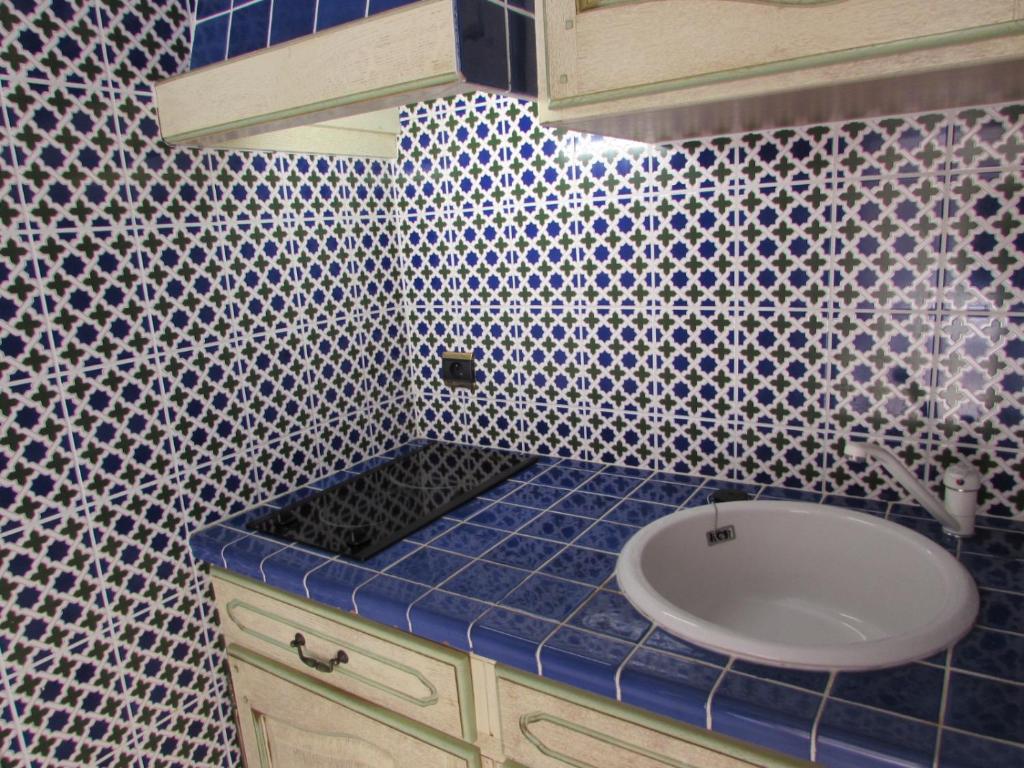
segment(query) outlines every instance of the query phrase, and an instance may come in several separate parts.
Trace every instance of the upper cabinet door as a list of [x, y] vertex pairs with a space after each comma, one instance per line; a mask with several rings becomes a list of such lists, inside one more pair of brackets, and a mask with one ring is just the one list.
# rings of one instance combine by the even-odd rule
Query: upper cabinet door
[[546, 122], [628, 138], [655, 141], [797, 123], [1012, 99], [1024, 96], [1024, 4], [1010, 0], [723, 0], [539, 0], [541, 118]]

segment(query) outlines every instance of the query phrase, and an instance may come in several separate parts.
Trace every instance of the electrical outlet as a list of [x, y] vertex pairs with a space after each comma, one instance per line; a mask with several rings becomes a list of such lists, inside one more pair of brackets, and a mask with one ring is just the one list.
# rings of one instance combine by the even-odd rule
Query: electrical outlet
[[446, 352], [442, 354], [441, 378], [449, 387], [464, 387], [472, 389], [475, 385], [475, 373], [474, 362], [472, 353], [456, 352]]

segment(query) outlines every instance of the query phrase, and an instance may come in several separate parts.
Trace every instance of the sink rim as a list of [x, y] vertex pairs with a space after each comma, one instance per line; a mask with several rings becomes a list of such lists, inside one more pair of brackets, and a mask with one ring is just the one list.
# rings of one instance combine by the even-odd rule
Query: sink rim
[[774, 666], [817, 671], [854, 671], [886, 668], [926, 658], [959, 642], [973, 628], [979, 607], [979, 593], [973, 578], [963, 565], [938, 544], [905, 526], [858, 511], [812, 502], [765, 500], [722, 503], [718, 505], [720, 514], [742, 507], [755, 506], [758, 515], [785, 511], [826, 515], [872, 526], [888, 535], [898, 537], [939, 563], [943, 583], [935, 587], [945, 598], [940, 609], [932, 620], [892, 636], [850, 643], [801, 645], [760, 639], [702, 618], [673, 603], [656, 591], [643, 573], [640, 556], [646, 544], [665, 529], [698, 516], [713, 514], [712, 504], [678, 510], [645, 526], [628, 541], [618, 558], [615, 574], [623, 594], [632, 605], [651, 622], [676, 637], [726, 655]]

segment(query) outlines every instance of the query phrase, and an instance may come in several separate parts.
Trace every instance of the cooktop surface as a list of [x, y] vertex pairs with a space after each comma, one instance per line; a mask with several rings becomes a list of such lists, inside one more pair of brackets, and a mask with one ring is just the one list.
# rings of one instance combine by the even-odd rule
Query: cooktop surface
[[279, 510], [247, 523], [249, 529], [311, 546], [357, 560], [365, 560], [459, 505], [471, 499], [535, 462], [537, 457], [498, 450], [446, 443], [430, 443]]

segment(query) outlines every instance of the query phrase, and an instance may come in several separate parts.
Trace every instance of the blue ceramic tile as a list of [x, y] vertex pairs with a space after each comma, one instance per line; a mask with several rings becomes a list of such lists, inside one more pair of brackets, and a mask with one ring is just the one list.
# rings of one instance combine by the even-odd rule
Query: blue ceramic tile
[[564, 489], [548, 486], [538, 485], [530, 483], [513, 490], [510, 494], [501, 498], [502, 502], [541, 509], [547, 509], [569, 493]]
[[816, 759], [825, 765], [840, 768], [890, 768], [918, 766], [928, 768], [932, 763], [937, 736], [937, 727], [893, 715], [829, 699], [824, 708], [817, 735]]
[[625, 597], [619, 594], [601, 590], [597, 592], [593, 596], [571, 620], [571, 624], [599, 633], [634, 642], [639, 641], [650, 627], [650, 622], [635, 610]]
[[572, 540], [593, 523], [591, 519], [551, 512], [545, 512], [518, 532], [522, 534], [556, 541], [567, 542]]
[[1020, 633], [1024, 633], [1024, 600], [1020, 596], [1008, 593], [991, 591], [983, 589], [979, 591], [980, 597], [980, 606], [978, 620], [978, 625]]
[[190, 63], [191, 70], [224, 60], [227, 54], [229, 15], [223, 15], [202, 22], [196, 25]]
[[822, 503], [829, 505], [833, 505], [857, 510], [867, 512], [876, 516], [883, 516], [887, 515], [889, 503], [884, 501], [854, 497], [831, 495], [827, 495]]
[[687, 722], [702, 727], [706, 727], [707, 719], [705, 708], [709, 695], [723, 670], [718, 668], [642, 648], [630, 658], [620, 673], [621, 700], [625, 703], [639, 706], [665, 716]]
[[270, 555], [281, 550], [284, 546], [281, 542], [268, 540], [252, 536], [245, 536], [223, 548], [224, 567], [231, 570], [262, 582], [263, 578], [260, 567], [262, 561]]
[[948, 699], [946, 710], [945, 723], [949, 726], [974, 733], [1010, 741], [1019, 741], [1024, 730], [1024, 688], [1018, 684], [973, 676], [953, 671], [950, 676]]
[[314, 26], [315, 14], [317, 0], [289, 0], [285, 2], [275, 2], [272, 15], [270, 41], [272, 45], [313, 33], [315, 30]]
[[306, 596], [305, 580], [306, 574], [330, 561], [326, 556], [314, 553], [298, 547], [293, 547], [280, 551], [263, 561], [263, 571], [267, 583], [299, 595]]
[[942, 692], [944, 674], [943, 670], [919, 664], [910, 664], [895, 668], [864, 672], [843, 672], [836, 675], [830, 696], [933, 722], [937, 720]]
[[380, 571], [385, 569], [392, 564], [420, 548], [418, 544], [406, 541], [398, 541], [364, 561], [357, 561], [342, 557], [340, 560], [365, 568]]
[[323, 490], [338, 485], [348, 479], [355, 476], [353, 473], [343, 470], [308, 484], [312, 487], [318, 490]]
[[592, 518], [599, 518], [620, 500], [616, 498], [582, 492], [574, 492], [559, 501], [552, 507], [552, 511]]
[[406, 536], [404, 540], [410, 542], [425, 543], [434, 539], [454, 527], [458, 522], [442, 517], [431, 522], [414, 532]]
[[602, 584], [614, 571], [616, 563], [616, 558], [609, 554], [572, 546], [569, 546], [543, 567], [542, 571], [550, 575], [572, 580], [585, 582], [596, 586]]
[[507, 495], [524, 487], [523, 484], [512, 480], [507, 480], [479, 494], [480, 498], [492, 500], [504, 500]]
[[945, 729], [940, 738], [940, 768], [995, 768], [999, 766], [1024, 766], [1024, 745], [1012, 745], [994, 741], [973, 735], [959, 733]]
[[628, 655], [633, 646], [627, 643], [613, 640], [569, 627], [561, 627], [544, 644], [540, 657], [543, 676], [553, 679], [611, 698], [616, 698], [615, 676], [618, 668]]
[[319, 0], [319, 6], [317, 14], [317, 31], [325, 29], [363, 17], [365, 9], [365, 0]]
[[571, 613], [592, 591], [589, 587], [542, 575], [534, 575], [503, 599], [502, 605], [549, 619], [561, 621]]
[[371, 15], [379, 13], [416, 2], [418, 0], [369, 0], [369, 14]]
[[576, 545], [592, 548], [612, 553], [619, 553], [627, 541], [638, 532], [638, 528], [603, 521], [599, 521], [574, 541]]
[[738, 659], [732, 665], [732, 670], [760, 678], [790, 685], [818, 692], [824, 692], [828, 682], [829, 677], [828, 673], [774, 667]]
[[676, 511], [675, 507], [654, 502], [638, 500], [630, 498], [623, 501], [604, 518], [607, 522], [615, 522], [641, 527]]
[[578, 489], [584, 492], [601, 494], [618, 498], [624, 497], [637, 487], [643, 478], [629, 477], [603, 472], [593, 476]]
[[345, 563], [333, 561], [309, 573], [305, 580], [310, 599], [347, 611], [354, 611], [353, 593], [360, 586], [375, 576], [374, 572]]
[[532, 481], [540, 475], [545, 473], [552, 468], [551, 464], [544, 463], [538, 460], [537, 462], [521, 470], [510, 478], [510, 479], [522, 482]]
[[[1003, 679], [1024, 682], [1024, 636], [1010, 634], [976, 627], [953, 649], [952, 664], [956, 668], [980, 673]], [[1024, 704], [1024, 693], [1022, 693], [1022, 704]]]
[[436, 586], [460, 569], [471, 562], [468, 558], [452, 553], [429, 547], [424, 547], [388, 568], [389, 575], [431, 586]]
[[634, 490], [630, 498], [646, 501], [651, 501], [676, 507], [682, 505], [698, 491], [695, 486], [679, 484], [650, 479]]
[[484, 559], [529, 570], [535, 570], [563, 548], [562, 544], [551, 541], [538, 539], [518, 535], [514, 535], [484, 554]]
[[567, 490], [575, 489], [595, 476], [594, 472], [587, 470], [574, 468], [562, 465], [558, 465], [550, 468], [541, 475], [535, 478], [532, 482], [545, 485], [553, 486]]
[[465, 520], [491, 507], [494, 503], [492, 500], [483, 498], [476, 498], [461, 505], [446, 513], [444, 517], [459, 520]]
[[507, 536], [508, 532], [504, 530], [479, 526], [471, 522], [460, 524], [434, 541], [431, 546], [460, 553], [471, 557], [481, 554], [489, 549]]
[[712, 730], [756, 743], [805, 760], [811, 758], [811, 734], [821, 700], [819, 695], [731, 672], [726, 674], [716, 690], [712, 702]]
[[981, 554], [997, 557], [1024, 559], [1024, 533], [980, 528], [976, 528], [974, 536], [962, 539], [961, 552]]
[[961, 554], [960, 561], [971, 573], [980, 587], [986, 587], [1024, 593], [1024, 559], [1014, 559], [996, 558], [973, 554]]
[[474, 652], [485, 657], [528, 671], [537, 673], [536, 654], [537, 648], [552, 632], [557, 627], [555, 623], [501, 608], [494, 608], [474, 623], [471, 629], [471, 639]]
[[197, 5], [196, 18], [200, 20], [205, 19], [210, 16], [224, 12], [230, 9], [233, 0], [199, 0]]
[[730, 658], [726, 655], [697, 645], [676, 637], [659, 628], [654, 630], [644, 642], [644, 646], [676, 654], [717, 666], [725, 666]]
[[957, 537], [944, 533], [941, 525], [937, 521], [891, 514], [887, 517], [890, 521], [911, 529], [940, 545], [955, 556], [957, 549]]
[[[574, 459], [564, 459], [558, 463], [558, 467], [579, 469], [595, 473], [601, 471], [606, 470], [606, 465], [601, 463]], [[622, 474], [626, 470], [631, 470], [634, 468], [622, 467], [607, 467], [607, 471], [611, 471]]]
[[239, 539], [243, 535], [239, 531], [219, 524], [196, 531], [189, 539], [190, 548], [196, 558], [219, 567], [225, 567], [224, 561], [222, 557], [222, 551], [224, 547]]
[[232, 58], [266, 47], [269, 30], [270, 10], [270, 0], [260, 0], [249, 5], [233, 9], [231, 15], [230, 38], [227, 57]]
[[534, 0], [509, 0], [509, 5], [524, 9], [530, 13], [534, 12]]
[[404, 630], [408, 630], [407, 611], [410, 605], [427, 592], [429, 588], [425, 586], [386, 575], [380, 575], [361, 585], [355, 592], [354, 601], [359, 615]]
[[524, 525], [542, 513], [536, 509], [497, 502], [470, 518], [472, 523], [488, 526], [509, 531], [516, 530]]
[[487, 604], [460, 596], [434, 590], [427, 594], [413, 605], [409, 612], [411, 631], [417, 635], [467, 651], [471, 650], [468, 638], [468, 627], [491, 607]]
[[498, 602], [529, 576], [529, 572], [485, 561], [477, 561], [442, 584], [442, 588], [448, 591], [490, 602]]

